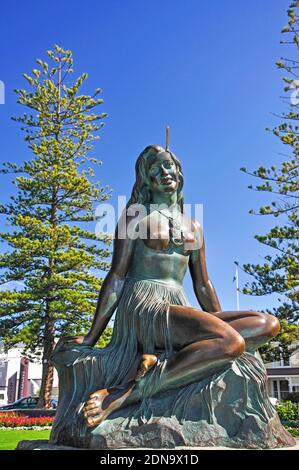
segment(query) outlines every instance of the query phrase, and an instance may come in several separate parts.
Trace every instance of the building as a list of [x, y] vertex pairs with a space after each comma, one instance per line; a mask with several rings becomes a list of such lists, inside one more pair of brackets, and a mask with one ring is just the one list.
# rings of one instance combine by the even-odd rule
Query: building
[[[20, 344], [6, 352], [5, 354], [2, 342], [0, 345], [0, 405], [3, 405], [11, 403], [22, 397], [32, 395], [37, 395], [40, 389], [42, 373], [42, 364], [40, 363], [29, 361], [22, 353], [22, 345]], [[54, 374], [54, 380], [52, 392], [52, 396], [58, 396], [58, 377], [55, 369]]]
[[265, 364], [267, 370], [268, 380], [268, 392], [270, 396], [279, 399], [277, 400], [284, 399], [288, 393], [293, 392], [299, 392], [299, 348], [292, 353], [287, 361], [283, 360], [275, 362]]

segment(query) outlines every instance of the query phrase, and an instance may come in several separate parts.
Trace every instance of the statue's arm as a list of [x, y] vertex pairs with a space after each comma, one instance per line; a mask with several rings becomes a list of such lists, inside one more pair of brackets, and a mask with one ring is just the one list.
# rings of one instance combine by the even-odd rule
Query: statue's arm
[[[83, 340], [83, 344], [94, 346], [106, 327], [118, 304], [123, 287], [126, 275], [130, 266], [134, 249], [135, 240], [129, 238], [123, 239], [119, 238], [119, 224], [116, 229], [112, 261], [111, 268], [102, 285], [95, 313], [91, 328]], [[127, 223], [131, 222], [133, 218], [127, 217]]]
[[193, 283], [193, 286], [196, 297], [203, 311], [212, 312], [216, 312], [221, 311], [221, 307], [215, 290], [213, 284], [209, 278], [206, 263], [205, 250], [205, 246], [201, 228], [197, 225], [197, 234], [199, 239], [199, 248], [192, 251], [190, 256], [189, 265], [190, 272]]

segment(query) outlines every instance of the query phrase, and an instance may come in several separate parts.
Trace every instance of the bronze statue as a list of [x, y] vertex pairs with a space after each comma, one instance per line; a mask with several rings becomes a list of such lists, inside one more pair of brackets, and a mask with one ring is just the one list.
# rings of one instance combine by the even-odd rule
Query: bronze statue
[[[222, 311], [217, 295], [207, 273], [202, 227], [197, 221], [189, 219], [184, 211], [183, 190], [183, 175], [180, 161], [169, 151], [169, 138], [165, 149], [157, 145], [147, 146], [136, 161], [136, 178], [131, 197], [116, 227], [113, 258], [111, 268], [102, 286], [91, 329], [85, 336], [61, 338], [51, 358], [59, 374], [59, 402], [50, 440], [54, 444], [93, 449], [135, 447], [216, 446], [255, 448], [268, 448], [294, 445], [294, 440], [281, 425], [275, 408], [268, 398], [266, 370], [256, 349], [276, 335], [279, 329], [279, 322], [274, 316], [254, 311], [230, 312]], [[188, 265], [200, 308], [189, 306], [182, 284]], [[105, 349], [93, 348], [116, 310], [115, 320], [111, 342]]]
[[[207, 272], [204, 241], [201, 227], [196, 220], [190, 221], [183, 212], [183, 176], [181, 164], [172, 152], [157, 145], [149, 145], [140, 155], [136, 164], [136, 180], [126, 212], [122, 216], [116, 229], [112, 265], [102, 287], [91, 329], [85, 336], [65, 338], [64, 342], [93, 347], [105, 329], [113, 313], [117, 309], [112, 342], [107, 349], [111, 369], [107, 373], [110, 377], [106, 382], [108, 386], [92, 391], [82, 407], [87, 426], [94, 427], [103, 422], [112, 412], [138, 402], [143, 398], [198, 382], [222, 370], [245, 352], [252, 353], [279, 332], [279, 322], [274, 316], [254, 311], [222, 311], [217, 295]], [[200, 308], [191, 307], [186, 299], [182, 285], [188, 265], [190, 270], [194, 289]], [[146, 209], [146, 215], [140, 220], [133, 210], [136, 204], [142, 204]], [[128, 230], [125, 239], [119, 237], [120, 225]], [[153, 204], [158, 208], [152, 210]]]

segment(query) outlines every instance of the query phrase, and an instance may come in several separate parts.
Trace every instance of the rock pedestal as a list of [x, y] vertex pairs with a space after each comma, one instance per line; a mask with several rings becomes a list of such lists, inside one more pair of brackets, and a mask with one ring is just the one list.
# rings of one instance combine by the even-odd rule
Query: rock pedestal
[[53, 361], [59, 373], [60, 399], [50, 440], [50, 444], [93, 449], [149, 448], [173, 448], [179, 446], [189, 447], [224, 446], [232, 448], [272, 448], [295, 445], [296, 441], [282, 426], [276, 412], [267, 395], [266, 384], [267, 378], [264, 366], [258, 355], [244, 353], [241, 357], [230, 363], [221, 371], [197, 383], [144, 398], [141, 402], [113, 412], [104, 422], [93, 428], [86, 427], [82, 410], [83, 404], [90, 394], [104, 385], [98, 363], [98, 350], [84, 346], [59, 343], [53, 356]]

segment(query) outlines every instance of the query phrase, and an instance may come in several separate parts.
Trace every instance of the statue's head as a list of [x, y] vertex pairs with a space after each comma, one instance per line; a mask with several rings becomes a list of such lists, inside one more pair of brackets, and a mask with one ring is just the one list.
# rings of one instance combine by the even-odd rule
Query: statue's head
[[135, 168], [136, 172], [136, 181], [133, 188], [131, 197], [128, 205], [135, 204], [148, 204], [152, 202], [154, 192], [177, 192], [177, 202], [182, 208], [183, 204], [183, 177], [181, 164], [174, 154], [160, 146], [156, 145], [150, 145], [142, 151], [137, 160]]

